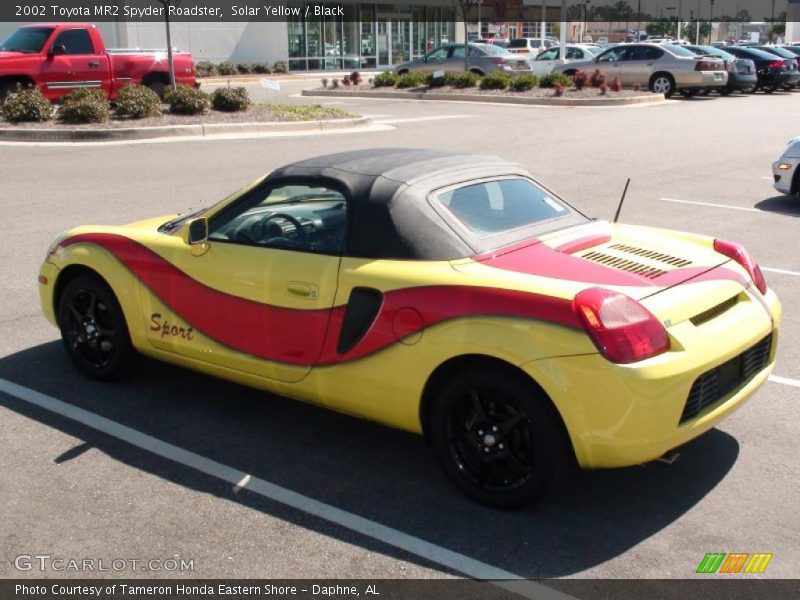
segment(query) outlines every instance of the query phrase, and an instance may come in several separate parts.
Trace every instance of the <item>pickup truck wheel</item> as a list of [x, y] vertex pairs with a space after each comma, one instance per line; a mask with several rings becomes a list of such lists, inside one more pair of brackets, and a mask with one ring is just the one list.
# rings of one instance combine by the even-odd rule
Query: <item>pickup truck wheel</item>
[[435, 453], [446, 475], [461, 492], [479, 503], [502, 509], [522, 508], [540, 498], [556, 480], [569, 471], [571, 452], [561, 420], [549, 400], [521, 375], [484, 368], [477, 368], [455, 375], [438, 393], [430, 415], [429, 430]]
[[107, 284], [97, 277], [82, 275], [70, 281], [61, 295], [58, 307], [58, 321], [63, 343], [68, 355], [79, 370], [90, 378], [106, 381], [116, 379], [129, 374], [135, 366], [137, 356], [130, 339], [129, 333], [122, 310], [114, 294]]
[[12, 79], [0, 82], [0, 102], [6, 99], [8, 95], [20, 88], [30, 87], [31, 83]]
[[158, 74], [152, 74], [145, 77], [142, 81], [142, 85], [143, 85], [149, 88], [161, 98], [163, 97], [169, 84], [168, 80], [165, 76]]

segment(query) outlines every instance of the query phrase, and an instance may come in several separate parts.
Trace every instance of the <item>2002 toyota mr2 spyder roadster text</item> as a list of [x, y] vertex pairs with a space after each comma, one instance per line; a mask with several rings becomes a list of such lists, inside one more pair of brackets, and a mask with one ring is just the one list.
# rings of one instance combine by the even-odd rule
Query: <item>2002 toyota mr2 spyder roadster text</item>
[[301, 161], [282, 168], [213, 206], [190, 215], [152, 219], [124, 226], [80, 227], [61, 235], [50, 248], [39, 276], [43, 311], [60, 329], [68, 356], [88, 376], [107, 380], [129, 372], [141, 354], [425, 435], [451, 481], [472, 499], [498, 507], [519, 507], [536, 499], [573, 460], [583, 468], [619, 467], [652, 461], [717, 424], [765, 382], [773, 367], [781, 307], [747, 250], [735, 243], [691, 234], [591, 220], [539, 184], [522, 166], [497, 158], [429, 150], [387, 149], [350, 152]]

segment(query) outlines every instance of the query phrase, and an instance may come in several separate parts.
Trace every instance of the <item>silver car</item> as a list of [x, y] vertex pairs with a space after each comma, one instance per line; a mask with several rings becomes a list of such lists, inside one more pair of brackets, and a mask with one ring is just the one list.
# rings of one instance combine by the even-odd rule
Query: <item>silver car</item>
[[619, 77], [623, 86], [633, 86], [637, 84], [656, 93], [663, 93], [665, 97], [669, 97], [679, 90], [687, 90], [724, 87], [729, 82], [724, 61], [720, 58], [708, 56], [699, 56], [681, 46], [673, 44], [660, 44], [640, 43], [616, 46], [608, 49], [591, 60], [560, 65], [553, 70], [572, 76], [577, 70], [590, 71], [600, 69], [605, 72], [609, 79]]
[[[530, 64], [527, 56], [516, 55], [495, 45], [469, 43], [469, 51], [468, 70], [482, 76], [490, 72], [499, 71], [510, 73], [530, 72]], [[420, 58], [397, 65], [394, 70], [397, 74], [402, 74], [412, 71], [422, 71], [431, 73], [439, 71], [450, 72], [463, 72], [465, 68], [465, 44], [448, 44], [440, 47]]]
[[778, 160], [773, 163], [774, 188], [783, 194], [792, 195], [800, 195], [800, 151], [800, 136], [791, 140], [787, 148]]

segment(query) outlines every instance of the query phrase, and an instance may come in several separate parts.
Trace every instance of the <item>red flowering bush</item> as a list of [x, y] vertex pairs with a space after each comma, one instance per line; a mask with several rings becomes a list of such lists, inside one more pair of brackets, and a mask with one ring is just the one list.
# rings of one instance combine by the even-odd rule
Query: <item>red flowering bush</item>
[[606, 74], [602, 71], [600, 69], [596, 69], [592, 74], [590, 80], [592, 87], [601, 87], [606, 81]]
[[600, 94], [601, 95], [606, 95], [608, 90], [608, 87], [606, 83], [604, 82], [599, 86]]
[[554, 90], [554, 95], [558, 97], [563, 96], [564, 92], [564, 87], [563, 85], [559, 83], [555, 83], [553, 86]]
[[611, 90], [615, 92], [619, 92], [622, 88], [621, 81], [619, 77], [615, 77], [612, 81], [610, 87]]
[[585, 87], [589, 80], [589, 77], [587, 73], [583, 71], [577, 71], [573, 76], [573, 82], [576, 89], [580, 91]]

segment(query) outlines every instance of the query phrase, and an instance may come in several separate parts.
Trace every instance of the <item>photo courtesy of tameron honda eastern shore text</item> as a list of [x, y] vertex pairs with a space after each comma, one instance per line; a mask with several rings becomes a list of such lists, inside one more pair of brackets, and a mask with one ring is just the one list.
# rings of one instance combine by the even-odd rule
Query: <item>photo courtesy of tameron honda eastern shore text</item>
[[536, 499], [575, 461], [583, 468], [621, 467], [651, 461], [715, 426], [765, 383], [774, 365], [781, 307], [754, 260], [740, 244], [704, 236], [590, 219], [540, 184], [523, 166], [495, 157], [434, 150], [370, 149], [314, 158], [282, 167], [211, 207], [189, 215], [160, 217], [123, 226], [82, 226], [59, 235], [48, 251], [39, 276], [43, 313], [60, 328], [67, 353], [83, 374], [107, 380], [130, 372], [141, 354], [427, 436], [447, 476], [463, 493], [490, 506], [519, 507]]

